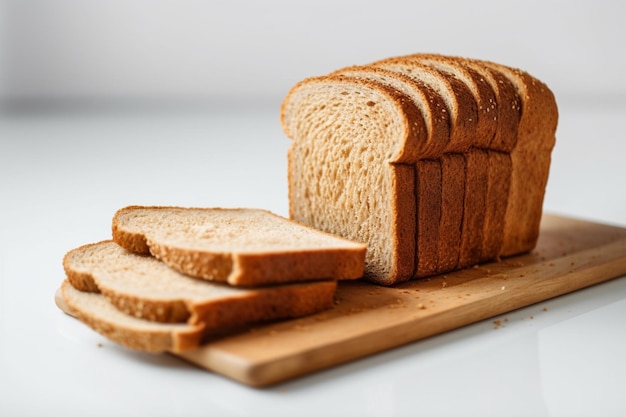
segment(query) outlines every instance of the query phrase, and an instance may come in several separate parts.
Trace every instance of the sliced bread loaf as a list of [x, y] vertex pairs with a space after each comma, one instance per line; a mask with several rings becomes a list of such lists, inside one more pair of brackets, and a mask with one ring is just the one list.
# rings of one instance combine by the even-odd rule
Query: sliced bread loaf
[[[411, 229], [397, 226], [415, 223], [415, 276], [420, 276], [420, 255], [432, 241], [432, 230], [421, 226], [420, 217], [436, 189], [441, 201], [440, 210], [429, 210], [430, 222], [438, 223], [439, 237], [435, 273], [471, 265], [481, 261], [527, 251], [536, 243], [536, 235], [549, 163], [549, 149], [553, 146], [556, 121], [556, 106], [549, 90], [531, 77], [509, 68], [505, 71], [493, 64], [482, 61], [428, 54], [385, 59], [362, 67], [349, 67], [326, 76], [306, 80], [294, 86], [283, 102], [281, 119], [285, 133], [293, 139], [289, 153], [290, 214], [295, 219], [344, 236], [359, 236], [359, 241], [368, 242], [367, 277], [376, 282], [389, 285], [407, 278], [397, 276], [398, 266], [411, 264], [398, 250], [398, 231], [406, 232]], [[393, 72], [429, 86], [445, 100], [446, 110], [450, 115], [450, 137], [441, 154], [425, 156], [418, 152], [429, 147], [411, 147], [411, 143], [428, 144], [427, 138], [411, 138], [411, 113], [404, 104], [410, 95], [400, 83], [381, 81], [387, 89], [364, 82], [372, 79], [376, 69]], [[415, 192], [415, 207], [408, 207], [407, 199], [398, 195], [399, 190], [410, 191], [410, 185], [400, 183], [402, 178], [412, 182]], [[361, 83], [353, 82], [349, 90], [335, 78], [336, 74], [357, 78]], [[413, 165], [413, 175], [396, 175], [403, 167]], [[371, 100], [380, 90], [386, 90], [386, 100]], [[521, 98], [526, 108], [520, 119], [519, 106]], [[432, 161], [440, 170], [427, 170]], [[422, 117], [428, 121], [428, 110], [422, 109]], [[530, 175], [528, 185], [523, 185], [525, 174]], [[515, 226], [525, 223], [528, 218], [531, 225]], [[529, 143], [519, 145], [523, 137]], [[380, 175], [387, 170], [393, 174]]]
[[230, 284], [236, 286], [254, 286], [289, 282], [328, 279], [356, 279], [363, 276], [366, 245], [332, 235], [281, 217], [264, 210], [249, 209], [193, 208], [167, 207], [147, 207], [131, 206], [119, 210], [114, 216], [112, 226], [113, 240], [125, 249], [138, 253], [151, 254], [172, 268], [191, 276]]
[[177, 272], [151, 256], [133, 254], [111, 241], [104, 241], [83, 246], [68, 252], [64, 257], [63, 264], [68, 279], [77, 290], [100, 292], [121, 311], [131, 316], [152, 321], [171, 323], [186, 322], [190, 324], [202, 324], [209, 328], [233, 326], [268, 320], [308, 315], [332, 307], [336, 281], [319, 281], [269, 286], [261, 288], [239, 288], [190, 277]]

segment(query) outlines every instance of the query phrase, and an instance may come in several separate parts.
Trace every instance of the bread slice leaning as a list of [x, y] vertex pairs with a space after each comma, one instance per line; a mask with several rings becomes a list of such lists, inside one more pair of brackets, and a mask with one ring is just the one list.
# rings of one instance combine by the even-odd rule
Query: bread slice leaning
[[208, 328], [235, 326], [267, 320], [298, 317], [310, 314], [332, 307], [337, 281], [321, 281], [278, 285], [259, 288], [239, 288], [190, 277], [177, 272], [151, 256], [132, 254], [110, 240], [83, 246], [66, 253], [63, 264], [69, 282], [79, 290], [101, 292], [109, 302], [128, 315], [152, 321], [169, 323], [184, 322], [191, 324], [202, 324]]
[[65, 279], [55, 297], [56, 304], [63, 311], [77, 318], [94, 330], [113, 341], [130, 349], [156, 353], [165, 352], [181, 352], [198, 347], [201, 343], [204, 331], [204, 325], [192, 325], [184, 323], [173, 324], [157, 323], [130, 316], [122, 312], [112, 305], [102, 294], [80, 291], [74, 288], [69, 281]]
[[325, 279], [357, 279], [363, 276], [366, 245], [335, 236], [289, 220], [264, 210], [247, 209], [158, 207], [131, 206], [119, 210], [114, 216], [112, 226], [113, 240], [127, 250], [143, 254], [151, 254], [172, 268], [188, 275], [208, 280], [227, 283], [234, 286], [253, 286]]

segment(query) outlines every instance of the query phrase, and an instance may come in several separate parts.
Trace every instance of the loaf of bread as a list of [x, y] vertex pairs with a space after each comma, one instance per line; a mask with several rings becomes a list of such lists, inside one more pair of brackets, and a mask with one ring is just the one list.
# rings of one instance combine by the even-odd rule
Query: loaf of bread
[[288, 153], [290, 217], [294, 220], [368, 245], [365, 278], [386, 285], [467, 267], [479, 263], [529, 251], [536, 244], [558, 115], [554, 96], [545, 84], [523, 71], [486, 61], [432, 54], [416, 54], [385, 59], [361, 66], [352, 66], [324, 75], [305, 79], [292, 88], [282, 104], [281, 121], [285, 134], [293, 140]]
[[187, 275], [237, 286], [255, 286], [281, 283], [327, 279], [357, 279], [362, 277], [364, 272], [366, 245], [350, 241], [289, 220], [264, 210], [256, 209], [186, 208], [174, 207], [145, 207], [134, 206], [121, 209], [114, 215], [112, 227], [114, 241], [129, 251], [142, 254], [151, 254], [172, 268]]

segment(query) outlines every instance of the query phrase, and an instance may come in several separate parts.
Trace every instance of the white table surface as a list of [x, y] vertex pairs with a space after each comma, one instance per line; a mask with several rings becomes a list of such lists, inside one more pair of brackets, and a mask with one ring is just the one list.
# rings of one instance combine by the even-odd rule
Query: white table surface
[[[69, 249], [110, 237], [110, 219], [116, 209], [131, 204], [243, 207], [261, 207], [287, 216], [286, 157], [288, 142], [280, 129], [276, 105], [238, 111], [204, 107], [149, 112], [7, 115], [0, 117], [0, 415], [127, 416], [177, 416], [200, 415], [225, 416], [406, 416], [410, 415], [515, 416], [625, 416], [626, 408], [626, 276], [507, 314], [508, 321], [495, 329], [492, 319], [266, 389], [253, 389], [197, 368], [168, 355], [147, 355], [122, 349], [59, 311], [53, 303], [53, 294], [63, 278], [61, 259]], [[626, 138], [623, 127], [626, 116], [626, 102], [597, 100], [585, 105], [561, 100], [558, 136], [545, 203], [545, 211], [626, 226]]]

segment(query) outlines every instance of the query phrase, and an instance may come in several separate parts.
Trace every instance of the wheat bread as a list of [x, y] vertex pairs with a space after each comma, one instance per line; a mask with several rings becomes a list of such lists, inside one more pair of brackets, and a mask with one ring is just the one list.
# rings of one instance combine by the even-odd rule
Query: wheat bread
[[[481, 253], [485, 215], [484, 210], [486, 203], [486, 194], [474, 191], [486, 189], [488, 166], [481, 163], [489, 163], [485, 158], [477, 159], [481, 154], [475, 147], [488, 144], [493, 136], [496, 125], [492, 118], [483, 118], [478, 106], [488, 103], [493, 90], [484, 83], [477, 85], [478, 81], [472, 77], [480, 77], [458, 61], [441, 57], [437, 60], [433, 57], [426, 62], [427, 55], [414, 55], [390, 58], [376, 62], [372, 65], [390, 69], [424, 81], [437, 90], [445, 101], [450, 117], [450, 141], [444, 150], [445, 154], [454, 153], [461, 153], [466, 160], [464, 167], [474, 171], [459, 175], [440, 166], [440, 174], [433, 178], [441, 178], [441, 190], [436, 194], [443, 203], [437, 213], [440, 217], [431, 217], [431, 222], [439, 222], [440, 228], [445, 226], [440, 222], [455, 223], [461, 222], [461, 243], [459, 249], [458, 263], [455, 268], [464, 267], [478, 262]], [[452, 249], [457, 234], [439, 233], [437, 237], [438, 241], [434, 243], [438, 249]], [[463, 197], [452, 192], [460, 178], [465, 180]], [[418, 271], [417, 277], [427, 276], [439, 272], [436, 267], [427, 269], [423, 272]], [[428, 238], [418, 236], [418, 253], [421, 249], [420, 244]], [[443, 259], [449, 259], [453, 254], [441, 253]], [[430, 194], [420, 193], [418, 197], [429, 198]], [[440, 199], [442, 194], [447, 194], [447, 200]], [[441, 242], [451, 238], [453, 242]], [[462, 213], [462, 217], [451, 218]], [[442, 155], [437, 159], [440, 165]]]
[[190, 277], [176, 271], [149, 255], [138, 255], [124, 249], [112, 241], [104, 241], [82, 246], [68, 252], [63, 259], [63, 266], [69, 281], [78, 290], [102, 293], [109, 302], [128, 315], [152, 321], [170, 323], [186, 322], [190, 324], [202, 324], [208, 328], [228, 327], [269, 320], [305, 316], [332, 307], [337, 281], [321, 281], [276, 285], [257, 288], [241, 288]]
[[515, 145], [510, 152], [511, 164], [511, 179], [504, 222], [503, 240], [500, 255], [506, 256], [529, 251], [535, 246], [538, 238], [544, 195], [549, 173], [552, 150], [555, 144], [558, 118], [558, 110], [554, 95], [547, 85], [525, 71], [488, 61], [479, 61], [484, 65], [488, 66], [506, 77], [516, 89], [520, 102], [521, 110]]
[[[436, 271], [439, 246], [439, 223], [433, 221], [441, 216], [442, 206], [442, 168], [438, 158], [447, 146], [450, 139], [450, 112], [441, 96], [424, 82], [401, 73], [374, 67], [364, 66], [344, 68], [332, 74], [337, 75], [365, 79], [383, 84], [404, 94], [414, 102], [424, 119], [426, 131], [423, 135], [425, 141], [417, 146], [410, 147], [413, 151], [409, 158], [398, 159], [395, 163], [414, 163], [415, 193], [405, 193], [402, 198], [406, 200], [414, 198], [414, 202], [406, 201], [416, 206], [415, 255], [416, 262], [412, 276], [430, 276]], [[422, 123], [419, 117], [417, 122]]]
[[366, 80], [334, 75], [310, 78], [298, 83], [282, 104], [281, 121], [287, 136], [298, 139], [291, 142], [288, 155], [290, 215], [297, 221], [310, 224], [317, 228], [368, 244], [366, 278], [375, 277], [382, 283], [412, 278], [415, 267], [415, 225], [416, 207], [413, 201], [415, 189], [413, 166], [395, 163], [399, 155], [412, 154], [403, 150], [416, 142], [411, 120], [422, 115], [411, 113], [416, 107], [407, 102], [407, 97], [383, 84]]
[[173, 269], [194, 277], [225, 283], [235, 286], [255, 286], [290, 282], [326, 279], [357, 279], [363, 276], [366, 245], [326, 233], [260, 209], [238, 209], [129, 206], [115, 212], [112, 224], [113, 241], [128, 250], [137, 253], [150, 253]]
[[477, 71], [464, 60], [437, 54], [417, 54], [408, 56], [410, 59], [434, 68], [462, 82], [471, 93], [476, 103], [477, 109], [477, 115], [475, 135], [472, 141], [472, 146], [484, 149], [489, 149], [497, 128], [498, 120], [498, 110], [496, 93], [490, 84], [481, 73]]
[[[530, 198], [533, 215], [540, 214], [545, 182], [532, 181], [534, 192], [513, 192], [515, 174], [529, 168], [514, 168], [516, 164], [531, 164], [533, 151], [526, 154], [526, 161], [515, 156], [522, 133], [517, 134], [520, 117], [520, 100], [525, 87], [492, 64], [464, 58], [422, 54], [381, 60], [362, 67], [344, 69], [353, 76], [380, 69], [397, 73], [432, 86], [446, 102], [446, 109], [450, 114], [450, 138], [442, 153], [431, 159], [441, 168], [439, 172], [419, 175], [419, 164], [429, 160], [418, 155], [414, 163], [404, 159], [399, 165], [413, 165], [416, 208], [403, 211], [397, 203], [392, 210], [383, 213], [371, 209], [369, 202], [384, 193], [395, 193], [402, 187], [395, 183], [389, 188], [389, 182], [368, 180], [373, 196], [362, 190], [345, 199], [364, 202], [357, 218], [362, 219], [368, 214], [377, 219], [399, 216], [394, 223], [402, 223], [421, 213], [419, 205], [432, 196], [432, 191], [440, 177], [440, 211], [430, 210], [431, 221], [436, 222], [439, 215], [439, 238], [435, 272], [441, 272], [496, 258], [505, 253], [505, 225], [513, 211], [520, 210], [509, 198]], [[405, 134], [391, 133], [394, 117], [400, 117], [400, 124], [411, 124], [408, 112], [371, 113], [365, 106], [354, 106], [352, 112], [343, 112], [351, 103], [335, 104], [325, 100], [323, 91], [308, 84], [309, 90], [303, 95], [298, 84], [291, 90], [284, 101], [281, 116], [284, 131], [291, 138], [289, 179], [291, 215], [296, 217], [305, 212], [302, 220], [318, 227], [332, 220], [336, 225], [334, 230], [341, 235], [343, 225], [340, 214], [333, 210], [326, 212], [313, 209], [309, 201], [311, 189], [317, 192], [315, 207], [324, 207], [326, 198], [330, 201], [345, 192], [352, 193], [353, 188], [344, 186], [362, 179], [363, 162], [376, 172], [375, 178], [381, 178], [378, 165], [394, 165], [393, 155], [414, 155], [415, 148], [408, 152], [399, 152], [410, 143]], [[383, 243], [378, 236], [370, 244], [371, 255], [368, 259], [368, 273], [373, 281], [385, 284], [398, 282], [396, 277], [378, 274], [390, 272], [393, 268], [369, 269], [370, 265], [384, 263], [384, 252], [377, 249]], [[350, 155], [350, 163], [360, 160], [360, 171], [337, 170], [334, 165], [339, 164], [345, 155]], [[294, 181], [293, 178], [317, 178], [315, 174], [326, 170], [333, 172], [318, 189], [313, 180]], [[365, 154], [360, 141], [370, 144], [380, 142], [379, 155]], [[415, 239], [418, 256], [422, 249], [420, 239], [432, 241], [419, 233], [428, 229], [417, 227]], [[341, 143], [357, 149], [353, 154], [339, 152], [329, 141], [333, 143]], [[377, 221], [357, 222], [351, 226], [366, 228]], [[510, 227], [509, 234], [526, 233], [523, 227]], [[374, 118], [379, 126], [363, 125], [362, 120]], [[338, 179], [338, 190], [333, 192], [337, 172], [349, 176]], [[515, 254], [527, 251], [529, 247], [515, 245]], [[373, 140], [368, 131], [387, 132]], [[363, 92], [356, 89], [346, 99], [357, 97]], [[417, 255], [415, 275], [419, 277], [420, 259]], [[289, 126], [296, 126], [309, 135], [301, 135]], [[395, 235], [385, 235], [388, 241], [398, 242]], [[430, 184], [420, 183], [425, 176], [433, 179]], [[392, 228], [378, 229], [379, 234], [386, 234]], [[387, 201], [399, 201], [400, 197], [392, 195]], [[387, 82], [387, 87], [398, 88], [396, 84]], [[311, 158], [310, 164], [300, 163], [306, 158]], [[402, 257], [395, 257], [393, 261], [403, 263]], [[299, 148], [297, 159], [291, 151]], [[344, 206], [347, 212], [354, 206]], [[485, 105], [492, 103], [487, 112]], [[542, 117], [538, 112], [532, 117]], [[479, 120], [467, 115], [477, 115]], [[458, 243], [460, 229], [462, 240]], [[329, 77], [317, 77], [328, 81]], [[353, 129], [356, 123], [361, 129]], [[425, 143], [425, 138], [416, 142]]]
[[436, 273], [442, 273], [448, 272], [457, 268], [462, 240], [461, 234], [463, 221], [466, 181], [466, 159], [464, 153], [446, 153], [441, 157], [442, 185], [441, 193], [442, 207], [440, 219], [437, 262]]
[[[423, 63], [448, 72], [462, 81], [471, 91], [478, 106], [478, 116], [476, 136], [473, 142], [473, 146], [487, 151], [487, 184], [480, 184], [485, 193], [483, 224], [480, 254], [477, 247], [474, 253], [479, 256], [464, 259], [461, 266], [495, 259], [499, 256], [504, 230], [504, 208], [502, 196], [508, 195], [511, 171], [510, 157], [505, 153], [513, 148], [516, 138], [516, 131], [519, 118], [519, 100], [512, 84], [501, 75], [495, 74], [492, 69], [470, 60], [434, 54], [417, 54], [410, 57]], [[471, 176], [474, 180], [485, 176], [484, 171]], [[449, 234], [441, 234], [442, 238], [448, 238]], [[469, 189], [477, 185], [468, 184]], [[475, 213], [470, 213], [469, 217], [475, 217]]]
[[414, 137], [420, 141], [413, 146], [403, 146], [403, 156], [395, 158], [394, 163], [412, 163], [420, 159], [435, 159], [440, 156], [450, 141], [450, 116], [446, 103], [440, 94], [423, 81], [399, 72], [365, 65], [367, 66], [354, 66], [341, 69], [330, 74], [334, 75], [362, 79], [383, 84], [403, 94], [412, 101], [418, 110], [416, 119], [412, 122], [421, 128], [423, 123], [424, 132], [416, 129]]
[[205, 330], [203, 325], [192, 325], [185, 323], [157, 323], [127, 315], [115, 307], [100, 293], [78, 291], [69, 281], [65, 279], [55, 297], [57, 305], [63, 311], [77, 318], [91, 328], [111, 340], [130, 349], [156, 353], [169, 351], [174, 352], [181, 352], [198, 347], [201, 343]]
[[450, 138], [443, 152], [465, 152], [473, 145], [477, 135], [478, 119], [478, 111], [476, 102], [471, 92], [463, 82], [447, 73], [431, 66], [422, 64], [419, 59], [409, 56], [389, 58], [369, 64], [371, 66], [401, 73], [425, 83], [436, 91], [445, 102], [447, 110], [450, 114]]
[[496, 128], [490, 143], [482, 148], [488, 149], [489, 161], [486, 203], [487, 208], [484, 221], [482, 247], [480, 261], [484, 261], [496, 259], [500, 256], [504, 232], [504, 219], [509, 189], [512, 165], [509, 153], [516, 145], [521, 106], [517, 91], [511, 82], [502, 74], [480, 61], [459, 57], [449, 57], [454, 61], [462, 63], [476, 72], [489, 84], [495, 94], [495, 107], [493, 113], [496, 123]]

